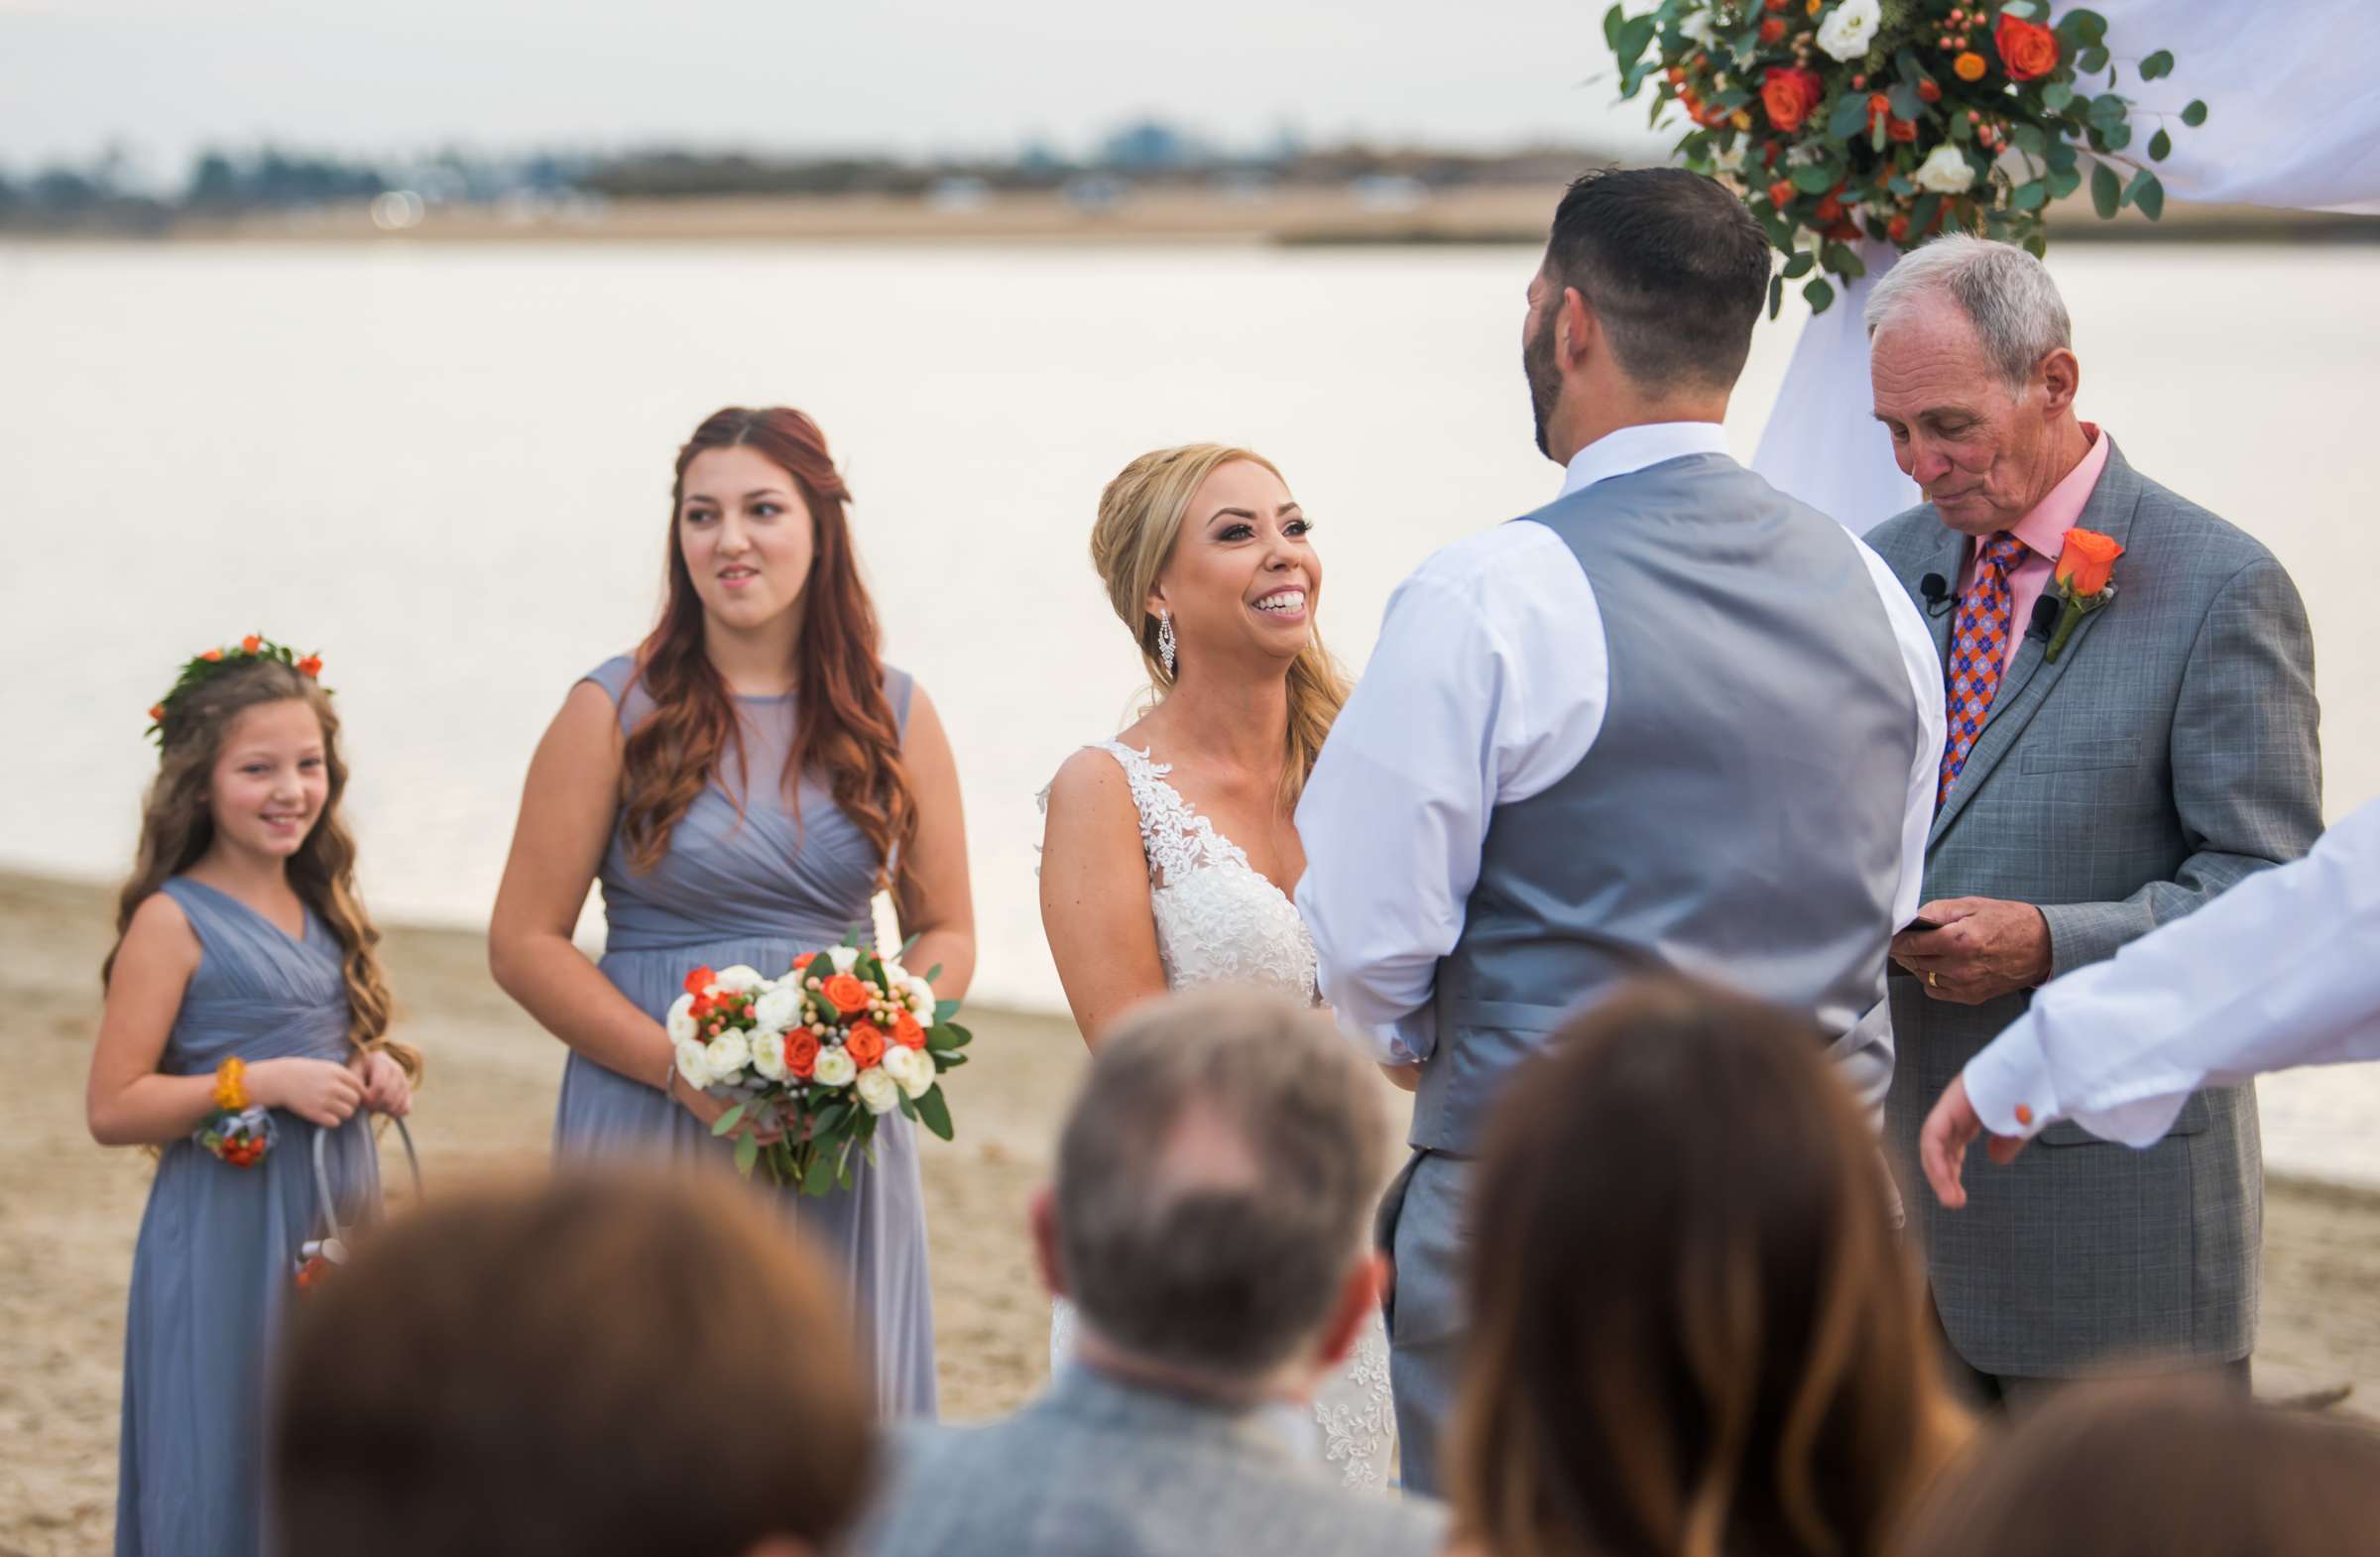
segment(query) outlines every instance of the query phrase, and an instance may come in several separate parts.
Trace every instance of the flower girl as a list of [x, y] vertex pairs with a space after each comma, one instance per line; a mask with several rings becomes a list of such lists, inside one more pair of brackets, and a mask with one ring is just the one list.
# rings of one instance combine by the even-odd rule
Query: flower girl
[[116, 1552], [259, 1552], [266, 1355], [280, 1307], [294, 1288], [299, 1247], [320, 1230], [312, 1145], [322, 1131], [326, 1176], [343, 1215], [372, 1209], [379, 1195], [374, 1143], [359, 1112], [407, 1113], [419, 1057], [385, 1037], [391, 1003], [374, 945], [379, 937], [353, 892], [354, 844], [336, 814], [347, 777], [318, 660], [255, 637], [188, 660], [169, 696], [150, 711], [162, 761], [146, 801], [136, 866], [119, 901], [119, 938], [103, 969], [106, 999], [87, 1088], [88, 1128], [100, 1144], [162, 1147], [133, 1264], [124, 1375]]

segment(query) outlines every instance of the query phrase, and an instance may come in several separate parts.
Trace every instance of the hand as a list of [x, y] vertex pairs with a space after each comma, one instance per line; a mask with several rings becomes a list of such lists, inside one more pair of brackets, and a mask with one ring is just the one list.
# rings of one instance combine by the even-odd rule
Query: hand
[[[1940, 1203], [1952, 1210], [1962, 1209], [1967, 1203], [1962, 1180], [1964, 1155], [1976, 1137], [1984, 1128], [1967, 1094], [1963, 1077], [1957, 1077], [1948, 1086], [1921, 1127], [1918, 1148], [1921, 1165]], [[1990, 1136], [1986, 1151], [1992, 1161], [2004, 1166], [2013, 1161], [2027, 1143], [2024, 1138]]]
[[2048, 925], [2040, 910], [2031, 904], [1976, 898], [1933, 901], [1920, 907], [1919, 915], [1942, 925], [1933, 931], [1907, 931], [1893, 937], [1889, 950], [1893, 960], [1919, 977], [1927, 997], [1970, 1006], [2039, 986], [2050, 978], [2052, 951]]
[[252, 1102], [270, 1108], [280, 1108], [321, 1128], [335, 1128], [345, 1123], [363, 1104], [364, 1082], [345, 1064], [330, 1060], [291, 1057], [258, 1062], [247, 1068], [247, 1088]]
[[373, 1112], [401, 1118], [411, 1114], [411, 1082], [400, 1065], [388, 1053], [378, 1050], [366, 1050], [350, 1065], [363, 1085], [362, 1107]]
[[1388, 1081], [1401, 1090], [1411, 1093], [1417, 1090], [1421, 1067], [1417, 1061], [1401, 1064], [1380, 1063], [1379, 1069]]
[[[689, 1084], [684, 1078], [672, 1068], [666, 1093], [708, 1130], [726, 1113], [731, 1104]], [[775, 1143], [783, 1138], [782, 1127], [774, 1116], [759, 1110], [748, 1110], [746, 1116], [728, 1134], [727, 1139], [749, 1133], [763, 1145]]]

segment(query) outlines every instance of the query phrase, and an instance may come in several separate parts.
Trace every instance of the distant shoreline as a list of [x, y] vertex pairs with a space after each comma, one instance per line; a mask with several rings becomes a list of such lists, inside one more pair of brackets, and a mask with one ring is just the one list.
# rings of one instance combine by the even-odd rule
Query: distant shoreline
[[[1052, 192], [993, 192], [958, 203], [892, 195], [684, 197], [452, 205], [399, 212], [400, 226], [381, 226], [368, 202], [219, 219], [183, 217], [150, 233], [91, 228], [0, 229], [0, 242], [225, 245], [263, 243], [497, 245], [516, 244], [690, 243], [965, 245], [991, 242], [1086, 246], [1185, 245], [1312, 247], [1529, 244], [1541, 243], [1559, 184], [1476, 184], [1384, 197], [1374, 189], [1290, 186], [1255, 192], [1164, 187], [1134, 190], [1095, 207]], [[2053, 218], [2053, 242], [2380, 243], [2380, 217], [2175, 203], [2157, 224], [2132, 211], [2102, 222], [2082, 202]]]

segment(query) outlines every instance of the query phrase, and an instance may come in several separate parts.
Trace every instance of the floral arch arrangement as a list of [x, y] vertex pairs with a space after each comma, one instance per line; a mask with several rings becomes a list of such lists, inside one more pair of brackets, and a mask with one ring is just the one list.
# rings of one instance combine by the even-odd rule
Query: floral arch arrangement
[[[2089, 176], [2094, 208], [2103, 219], [2133, 205], [2154, 221], [2163, 213], [2164, 186], [2144, 164], [2126, 181], [2106, 159], [2132, 146], [2137, 105], [2118, 93], [2119, 68], [2099, 13], [2077, 8], [2050, 19], [2046, 0], [1662, 0], [1652, 11], [1630, 17], [1616, 4], [1605, 16], [1605, 32], [1620, 66], [1622, 100], [1651, 85], [1653, 124], [1677, 103], [1693, 124], [1678, 146], [1689, 167], [1736, 186], [1786, 262], [1771, 284], [1770, 314], [1776, 316], [1786, 283], [1810, 276], [1802, 291], [1815, 311], [1827, 309], [1837, 294], [1827, 275], [1848, 282], [1866, 273], [1852, 244], [1864, 237], [1906, 249], [1952, 227], [2045, 251], [2045, 207], [2082, 186], [2083, 151], [2097, 155]], [[2175, 58], [2163, 49], [2131, 62], [2144, 82], [2171, 73]], [[2162, 161], [2172, 149], [2170, 131], [2160, 124], [2145, 143], [2149, 161]], [[2204, 122], [2207, 106], [2194, 99], [2177, 117], [2188, 127]], [[2104, 73], [2106, 89], [2093, 93], [2084, 80]]]

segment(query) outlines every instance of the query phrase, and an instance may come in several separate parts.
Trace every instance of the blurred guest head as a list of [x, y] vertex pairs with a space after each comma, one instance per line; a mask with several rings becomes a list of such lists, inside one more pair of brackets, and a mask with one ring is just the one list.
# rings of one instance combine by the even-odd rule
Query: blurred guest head
[[853, 1519], [867, 1496], [877, 1448], [855, 1343], [819, 1260], [761, 1200], [733, 1179], [613, 1171], [438, 1200], [377, 1232], [348, 1266], [298, 1300], [281, 1369], [271, 1458], [274, 1508], [285, 1548], [364, 1557], [792, 1557], [825, 1549]]
[[1877, 281], [1866, 304], [1874, 416], [1889, 429], [1897, 461], [1949, 526], [1970, 536], [1986, 536], [2018, 524], [2065, 478], [2088, 447], [2074, 411], [2080, 375], [2067, 308], [2046, 267], [2032, 255], [2010, 244], [1960, 234], [1935, 239], [1904, 257]]
[[2366, 1424], [2271, 1410], [2224, 1383], [2202, 1378], [2077, 1387], [2052, 1397], [1964, 1474], [1930, 1497], [1899, 1550], [1906, 1557], [2326, 1557], [2371, 1549], [2380, 1536], [2380, 1434]]
[[1766, 1006], [1680, 982], [1636, 984], [1571, 1021], [1510, 1083], [1492, 1116], [1469, 1198], [1473, 1209], [1469, 1379], [1452, 1433], [1450, 1483], [1458, 1520], [1491, 1557], [1872, 1557], [1913, 1495], [1957, 1447], [1961, 1419], [1944, 1398], [1914, 1277], [1896, 1237], [1878, 1148], [1844, 1088], [1828, 1070], [1818, 1029]]
[[1281, 998], [1244, 991], [1209, 991], [1155, 1000], [1120, 1024], [1102, 1044], [1062, 1132], [1055, 1187], [1035, 1204], [1035, 1233], [1047, 1280], [1079, 1308], [1084, 1362], [1146, 1383], [1250, 1401], [1272, 1394], [1302, 1394], [1352, 1348], [1375, 1301], [1378, 1268], [1365, 1236], [1384, 1170], [1386, 1126], [1377, 1081], [1324, 1018]]
[[[1254, 451], [1218, 444], [1193, 444], [1150, 451], [1132, 460], [1103, 490], [1091, 541], [1092, 557], [1116, 613], [1134, 635], [1153, 686], [1162, 695], [1188, 675], [1229, 682], [1286, 675], [1290, 697], [1287, 797], [1292, 803], [1346, 695], [1345, 677], [1322, 645], [1316, 623], [1323, 564], [1310, 539], [1312, 525], [1275, 465]], [[1169, 632], [1176, 652], [1169, 665], [1162, 647]]]
[[1667, 419], [1717, 419], [1743, 366], [1768, 288], [1772, 260], [1768, 241], [1741, 201], [1710, 179], [1673, 168], [1592, 172], [1573, 182], [1558, 206], [1541, 268], [1529, 284], [1522, 356], [1541, 452], [1561, 463], [1616, 425]]
[[[817, 424], [798, 410], [722, 409], [700, 422], [676, 456], [662, 616], [637, 652], [638, 677], [656, 706], [628, 737], [623, 754], [623, 836], [634, 864], [648, 870], [657, 864], [678, 821], [725, 762], [745, 763], [734, 695], [711, 658], [723, 639], [784, 660], [787, 684], [799, 687], [793, 739], [777, 785], [789, 793], [808, 772], [823, 776], [836, 802], [874, 846], [880, 865], [904, 857], [916, 831], [915, 804], [901, 760], [901, 733], [885, 690], [878, 618], [864, 582], [844, 509], [852, 500]], [[771, 777], [737, 774], [763, 793]]]

